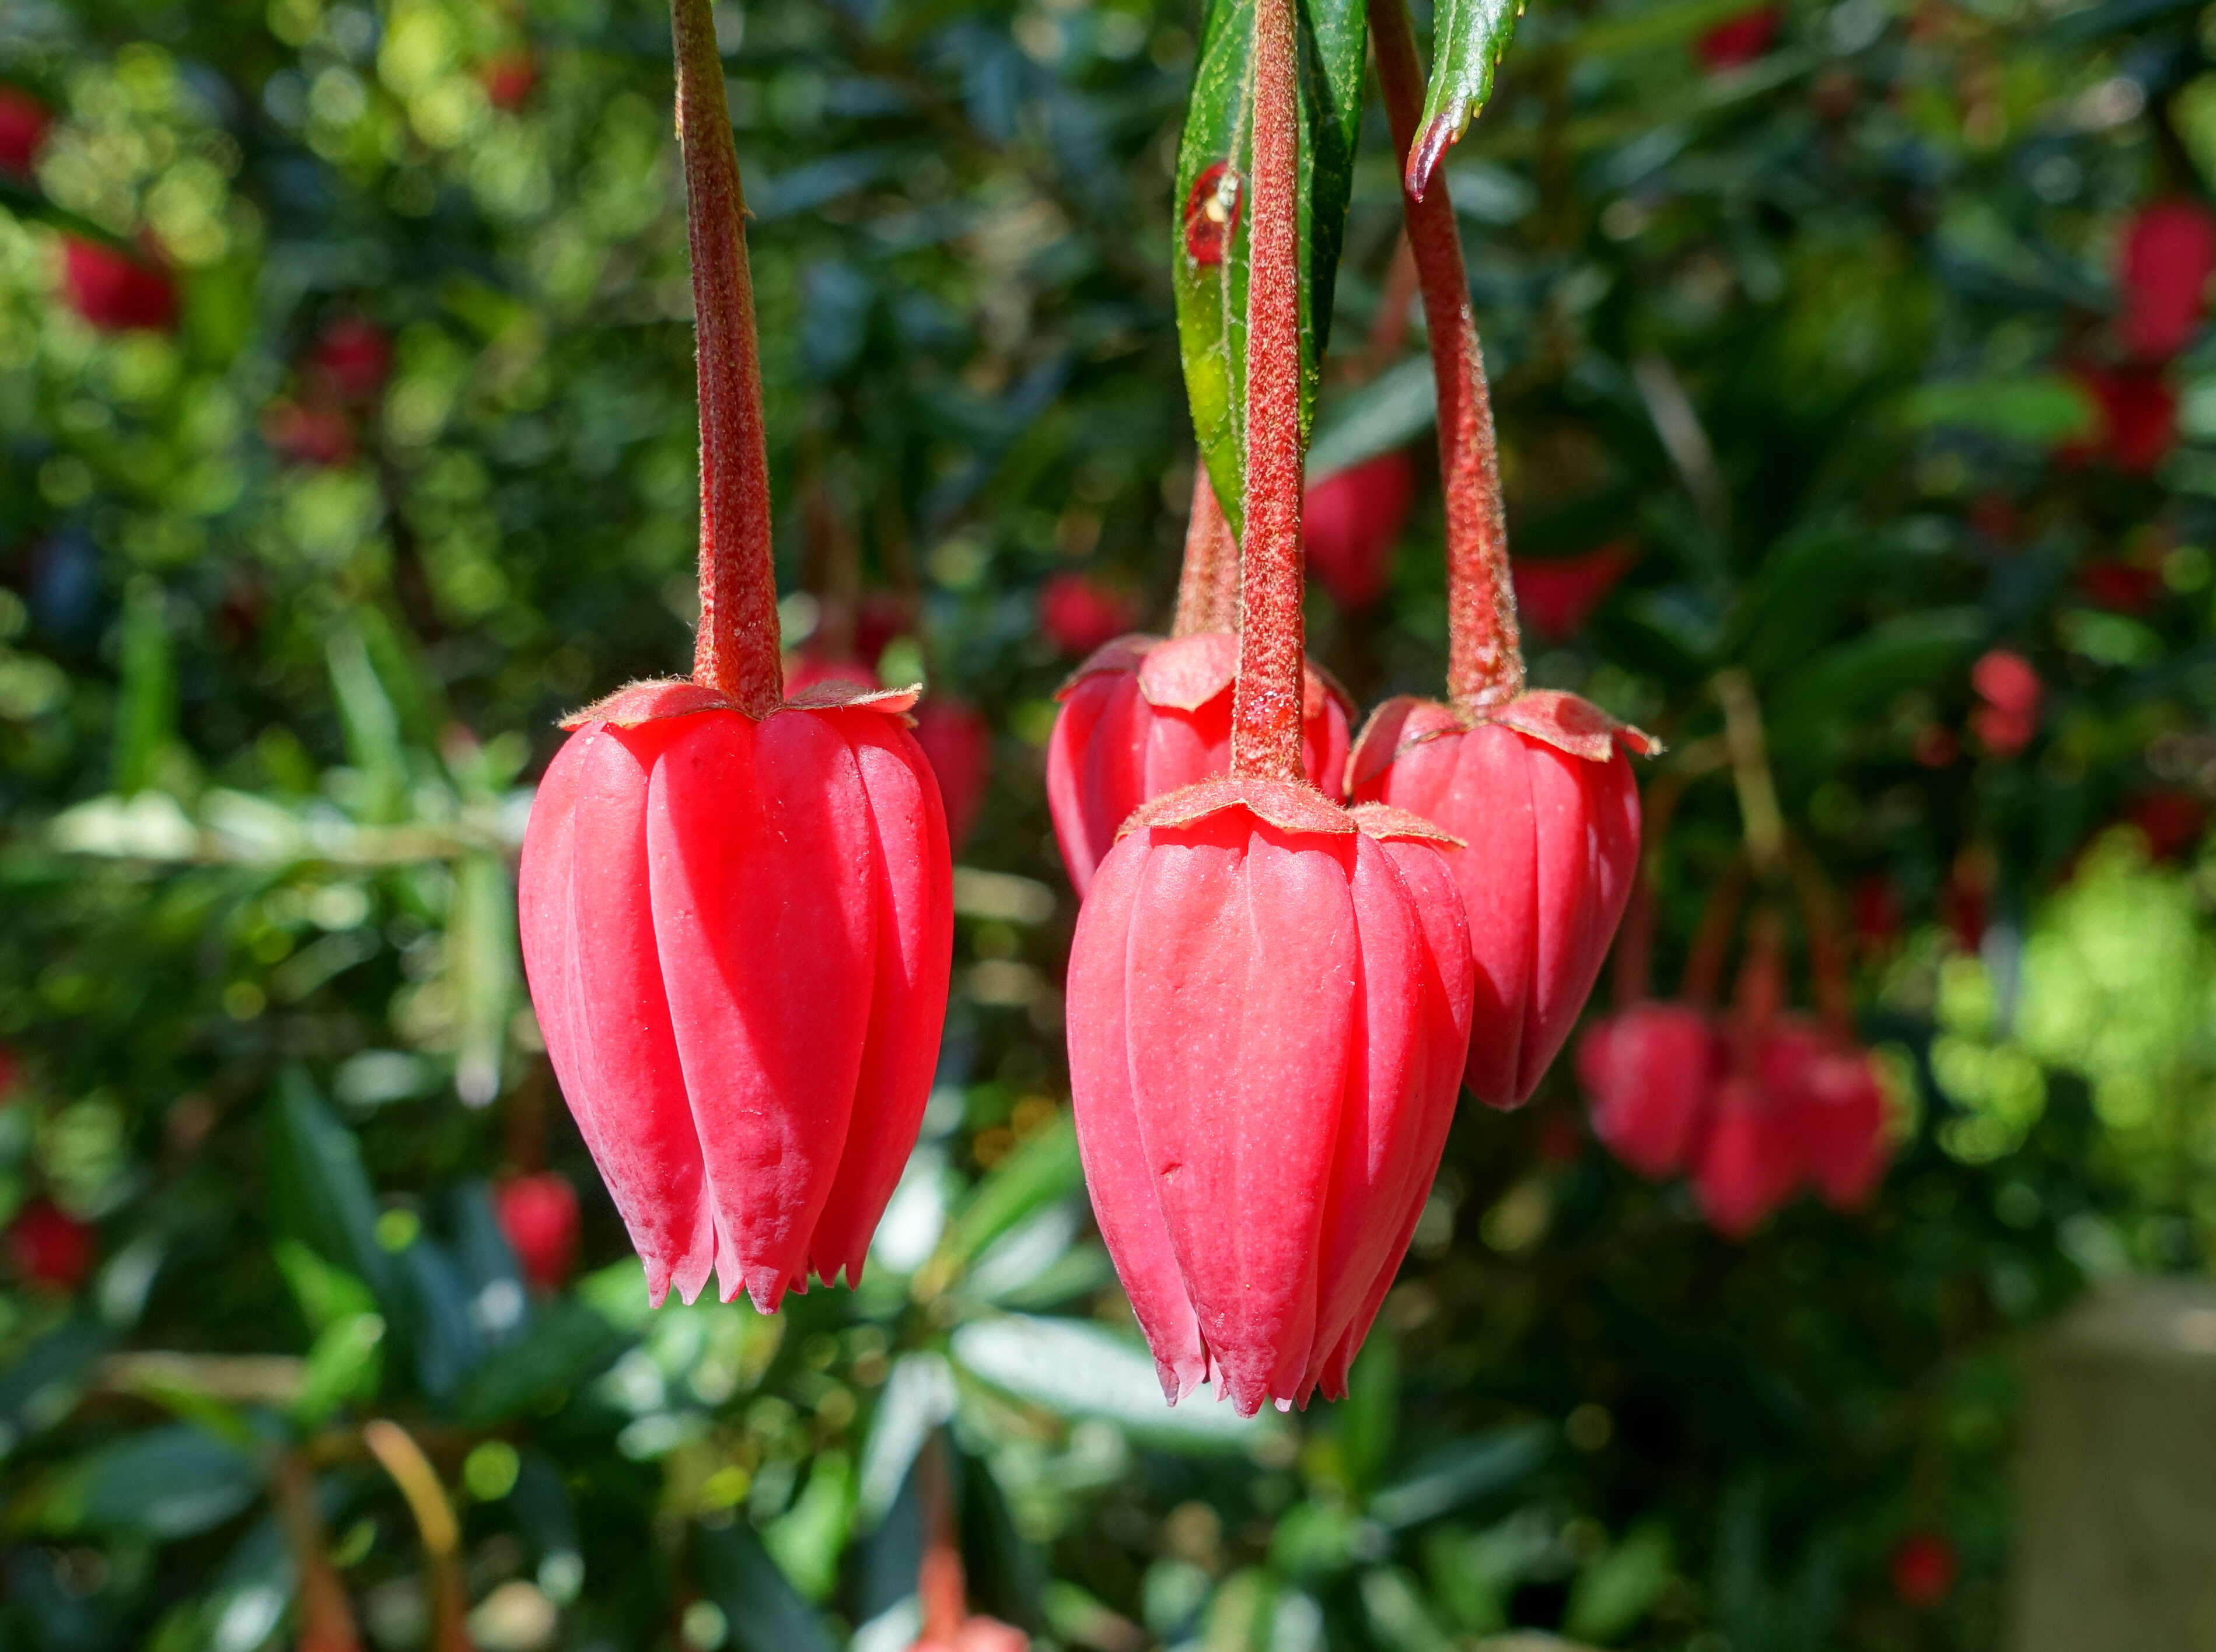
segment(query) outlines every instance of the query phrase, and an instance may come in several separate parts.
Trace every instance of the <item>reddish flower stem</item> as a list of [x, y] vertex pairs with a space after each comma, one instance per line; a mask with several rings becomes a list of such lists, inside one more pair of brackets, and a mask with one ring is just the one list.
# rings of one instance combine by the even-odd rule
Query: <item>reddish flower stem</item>
[[692, 680], [721, 693], [749, 717], [765, 718], [782, 702], [783, 691], [761, 389], [750, 276], [744, 238], [744, 202], [710, 0], [673, 0], [677, 122], [686, 185], [688, 232], [695, 305], [701, 452], [700, 599]]
[[1238, 546], [1211, 484], [1205, 465], [1197, 465], [1172, 635], [1180, 637], [1211, 632], [1236, 631], [1240, 561]]
[[1255, 15], [1254, 96], [1246, 347], [1246, 457], [1240, 661], [1234, 699], [1231, 772], [1232, 777], [1302, 782], [1301, 724], [1304, 638], [1302, 539], [1302, 442], [1299, 422], [1301, 354], [1296, 190], [1298, 120], [1294, 0], [1258, 0]]
[[1523, 692], [1524, 677], [1499, 477], [1496, 435], [1456, 217], [1443, 176], [1433, 176], [1421, 197], [1408, 194], [1404, 179], [1425, 97], [1424, 75], [1404, 0], [1370, 0], [1369, 14], [1382, 88], [1396, 149], [1403, 162], [1404, 215], [1422, 293], [1437, 388], [1437, 419], [1447, 530], [1450, 647], [1448, 681], [1450, 700], [1465, 709], [1498, 704]]

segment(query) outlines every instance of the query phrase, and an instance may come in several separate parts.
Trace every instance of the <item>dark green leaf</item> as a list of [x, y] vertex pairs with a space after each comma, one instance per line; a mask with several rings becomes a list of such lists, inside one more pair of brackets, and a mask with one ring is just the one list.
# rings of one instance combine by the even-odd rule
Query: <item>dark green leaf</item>
[[561, 1298], [545, 1304], [532, 1318], [525, 1333], [485, 1356], [469, 1374], [452, 1402], [458, 1417], [476, 1426], [489, 1426], [525, 1413], [562, 1395], [603, 1370], [632, 1340], [599, 1314], [572, 1298]]
[[1418, 134], [1408, 159], [1407, 179], [1410, 188], [1421, 194], [1447, 147], [1459, 139], [1491, 96], [1496, 68], [1506, 48], [1523, 7], [1521, 0], [1441, 0], [1435, 10], [1431, 69]]
[[1074, 1192], [1083, 1182], [1073, 1120], [1066, 1112], [1025, 1140], [978, 1184], [952, 1218], [941, 1248], [945, 1257], [959, 1265], [971, 1261], [990, 1242], [1045, 1206]]
[[1901, 691], [1931, 683], [1990, 634], [1991, 620], [1981, 609], [1957, 608], [1918, 612], [1886, 622], [1861, 637], [1825, 650], [1794, 676], [1771, 702], [1770, 726], [1772, 747], [1782, 757], [1822, 737], [1826, 729], [1883, 702]]
[[1536, 1424], [1505, 1429], [1441, 1446], [1420, 1458], [1413, 1472], [1379, 1492], [1370, 1503], [1371, 1516], [1386, 1526], [1397, 1529], [1416, 1525], [1487, 1496], [1516, 1482], [1543, 1462], [1551, 1450], [1552, 1432]]
[[256, 1495], [260, 1482], [251, 1460], [234, 1446], [189, 1425], [178, 1424], [151, 1429], [116, 1442], [83, 1462], [52, 1509], [77, 1526], [102, 1530], [132, 1531], [166, 1541], [212, 1528], [249, 1505]]
[[391, 1259], [377, 1240], [377, 1204], [354, 1136], [322, 1103], [305, 1072], [294, 1066], [281, 1072], [271, 1100], [268, 1130], [274, 1214], [278, 1231], [298, 1239], [328, 1262], [338, 1265], [369, 1284], [380, 1298], [387, 1297], [391, 1285]]
[[[1241, 518], [1244, 438], [1245, 348], [1252, 139], [1249, 88], [1255, 12], [1253, 0], [1212, 0], [1205, 21], [1199, 61], [1181, 141], [1177, 176], [1172, 261], [1180, 346], [1195, 432], [1216, 493], [1235, 529]], [[1352, 163], [1360, 120], [1367, 32], [1362, 0], [1314, 0], [1299, 8], [1302, 114], [1298, 204], [1303, 325], [1302, 420], [1304, 433], [1312, 416], [1320, 361], [1328, 339], [1336, 272], [1352, 183]], [[1210, 246], [1210, 210], [1228, 213], [1230, 233]], [[1210, 175], [1228, 181], [1221, 193], [1202, 184]]]
[[698, 1569], [705, 1593], [723, 1612], [733, 1643], [743, 1652], [834, 1652], [834, 1643], [819, 1616], [793, 1589], [751, 1527], [736, 1519], [721, 1527], [699, 1527], [695, 1537]]

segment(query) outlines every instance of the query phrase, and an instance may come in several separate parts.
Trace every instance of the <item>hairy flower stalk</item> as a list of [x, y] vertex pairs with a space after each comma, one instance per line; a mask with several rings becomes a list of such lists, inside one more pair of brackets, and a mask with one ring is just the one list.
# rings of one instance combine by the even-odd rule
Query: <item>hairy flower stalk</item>
[[532, 997], [557, 1078], [642, 1259], [655, 1303], [674, 1285], [690, 1302], [716, 1271], [726, 1301], [743, 1288], [764, 1312], [809, 1277], [858, 1279], [871, 1234], [914, 1143], [937, 1055], [951, 962], [952, 872], [940, 792], [904, 715], [916, 696], [830, 681], [785, 699], [779, 656], [761, 402], [739, 179], [708, 0], [675, 0], [674, 40], [698, 330], [702, 467], [700, 620], [692, 680], [632, 684], [567, 721], [575, 732], [547, 768], [526, 830], [520, 884], [520, 934]]
[[1099, 867], [1080, 915], [1068, 974], [1069, 1054], [1079, 1143], [1099, 1224], [1173, 1402], [1211, 1382], [1244, 1413], [1339, 1392], [1413, 1234], [1443, 1150], [1466, 1049], [1472, 993], [1468, 934], [1447, 860], [1453, 846], [1427, 824], [1388, 808], [1347, 812], [1317, 792], [1303, 773], [1299, 273], [1296, 236], [1295, 0], [1259, 0], [1256, 12], [1243, 568], [1228, 775], [1173, 792], [1137, 811]]
[[[1450, 647], [1447, 703], [1396, 698], [1378, 707], [1350, 757], [1350, 791], [1356, 798], [1388, 803], [1431, 821], [1468, 847], [1452, 860], [1469, 926], [1478, 979], [1467, 1081], [1481, 1100], [1509, 1107], [1527, 1099], [1568, 1035], [1593, 984], [1632, 888], [1639, 844], [1637, 788], [1621, 748], [1651, 753], [1656, 743], [1573, 694], [1526, 689], [1499, 480], [1495, 436], [1456, 224], [1444, 178], [1432, 176], [1420, 196], [1404, 188], [1404, 209], [1424, 300], [1438, 389], [1439, 437], [1447, 514]], [[1423, 95], [1423, 73], [1403, 0], [1370, 0], [1370, 24], [1388, 116], [1404, 163], [1415, 140]]]

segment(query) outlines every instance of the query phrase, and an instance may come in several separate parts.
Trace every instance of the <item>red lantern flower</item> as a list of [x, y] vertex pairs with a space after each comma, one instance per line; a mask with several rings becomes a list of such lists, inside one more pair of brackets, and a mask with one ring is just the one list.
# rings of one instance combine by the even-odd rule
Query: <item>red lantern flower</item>
[[1130, 628], [1134, 613], [1130, 598], [1082, 574], [1067, 571], [1050, 577], [1040, 589], [1037, 609], [1040, 627], [1056, 650], [1066, 656], [1086, 656]]
[[1350, 759], [1350, 787], [1357, 800], [1384, 802], [1430, 820], [1469, 847], [1452, 862], [1468, 914], [1478, 992], [1467, 1078], [1473, 1093], [1493, 1106], [1515, 1106], [1528, 1097], [1573, 1029], [1600, 969], [1632, 890], [1640, 841], [1638, 790], [1620, 746], [1651, 752], [1654, 743], [1572, 695], [1538, 690], [1495, 706], [1465, 709], [1402, 697], [1386, 702], [1371, 718]]
[[1775, 5], [1762, 5], [1729, 19], [1704, 32], [1695, 42], [1695, 54], [1703, 67], [1711, 73], [1722, 73], [1752, 64], [1769, 52], [1782, 20], [1782, 9]]
[[674, 683], [629, 689], [586, 713], [543, 780], [526, 836], [521, 878], [524, 959], [555, 1071], [642, 1256], [657, 1303], [673, 1283], [690, 1302], [714, 1264], [727, 1301], [743, 1285], [765, 1313], [806, 1277], [859, 1279], [869, 1239], [915, 1137], [936, 1058], [951, 949], [951, 891], [945, 819], [926, 756], [898, 719], [910, 696], [819, 688], [757, 720], [704, 687]]
[[63, 283], [68, 302], [87, 322], [105, 331], [120, 331], [138, 329], [167, 330], [175, 325], [178, 300], [174, 285], [168, 274], [114, 246], [72, 235], [65, 237]]
[[1742, 1071], [1732, 1071], [1718, 1085], [1693, 1172], [1693, 1187], [1703, 1217], [1715, 1231], [1733, 1240], [1747, 1237], [1791, 1197], [1797, 1178], [1798, 1166], [1790, 1120], [1784, 1106]]
[[[1166, 639], [1137, 635], [1119, 638], [1094, 653], [1064, 685], [1058, 696], [1063, 704], [1048, 743], [1047, 792], [1058, 841], [1074, 887], [1082, 896], [1123, 823], [1142, 803], [1228, 771], [1231, 753], [1233, 698], [1239, 639], [1223, 632], [1209, 632]], [[1330, 796], [1339, 792], [1348, 750], [1348, 713], [1341, 695], [1311, 666], [1305, 670], [1302, 728], [1303, 768], [1312, 781]]]
[[2150, 607], [2163, 592], [2164, 582], [2160, 569], [2114, 558], [2103, 558], [2087, 563], [2078, 570], [2077, 583], [2087, 598], [2099, 606], [2128, 613], [2141, 613]]
[[526, 1278], [540, 1289], [552, 1292], [567, 1281], [574, 1267], [580, 1231], [580, 1211], [576, 1194], [565, 1177], [545, 1172], [516, 1177], [500, 1187], [496, 1194], [496, 1214], [502, 1231], [514, 1251]]
[[2118, 323], [2118, 336], [2127, 350], [2144, 357], [2167, 360], [2190, 342], [2204, 312], [2207, 283], [2216, 270], [2216, 217], [2198, 202], [2181, 198], [2151, 203], [2138, 210], [2127, 227], [2121, 243], [2117, 279], [2125, 306]]
[[20, 1278], [36, 1287], [57, 1292], [73, 1291], [89, 1277], [96, 1259], [97, 1230], [70, 1215], [45, 1198], [34, 1198], [22, 1207], [6, 1231], [5, 1246], [11, 1267]]
[[2117, 469], [2131, 475], [2151, 475], [2176, 444], [2177, 395], [2156, 369], [2108, 368], [2078, 362], [2069, 370], [2094, 403], [2095, 425], [2090, 438], [2065, 444], [2059, 457], [2078, 463], [2096, 454], [2104, 454]]
[[318, 389], [342, 404], [358, 404], [373, 400], [384, 386], [391, 368], [391, 342], [383, 329], [366, 318], [352, 315], [335, 317], [321, 328], [311, 348], [308, 360], [309, 375]]
[[1594, 1131], [1621, 1161], [1643, 1175], [1658, 1179], [1683, 1168], [1697, 1143], [1717, 1079], [1720, 1049], [1706, 1016], [1689, 1005], [1652, 1001], [1639, 1002], [1595, 1023], [1581, 1036], [1577, 1052], [1577, 1074], [1591, 1102]]
[[[2205, 799], [2190, 793], [2175, 791], [2156, 791], [2136, 794], [2125, 804], [2124, 817], [2140, 830], [2145, 838], [2150, 855], [2158, 861], [2177, 859], [2198, 842], [2207, 829], [2210, 806]], [[0, 1097], [7, 1093], [4, 1071], [0, 1071]]]
[[41, 101], [18, 88], [0, 84], [0, 172], [25, 179], [30, 177], [52, 124], [52, 113]]
[[914, 711], [914, 733], [937, 779], [945, 811], [951, 845], [958, 849], [974, 824], [985, 795], [991, 767], [993, 730], [976, 709], [957, 700], [941, 698], [924, 700]]
[[1357, 611], [1373, 605], [1382, 595], [1389, 577], [1394, 551], [1409, 512], [1416, 479], [1415, 465], [1406, 453], [1394, 450], [1312, 482], [1306, 490], [1302, 521], [1308, 568], [1343, 610]]
[[1918, 1610], [1928, 1610], [1942, 1603], [1952, 1591], [1959, 1569], [1959, 1554], [1952, 1541], [1942, 1534], [1924, 1532], [1908, 1534], [1894, 1547], [1889, 1564], [1894, 1595], [1904, 1604]]
[[556, 1075], [641, 1256], [656, 1303], [674, 1285], [690, 1302], [714, 1270], [727, 1301], [743, 1287], [764, 1312], [807, 1276], [859, 1278], [871, 1232], [913, 1145], [936, 1061], [951, 952], [951, 863], [939, 790], [902, 716], [914, 695], [824, 685], [788, 698], [782, 679], [759, 371], [737, 167], [708, 0], [679, 0], [674, 8], [680, 128], [692, 237], [702, 431], [701, 613], [692, 681], [636, 684], [581, 714], [542, 781], [526, 834], [520, 882], [520, 940], [533, 1002]]
[[1302, 786], [1233, 779], [1190, 788], [1148, 805], [1104, 862], [1081, 909], [1068, 974], [1071, 1075], [1080, 1144], [1102, 1230], [1172, 1400], [1213, 1381], [1249, 1415], [1268, 1400], [1303, 1403], [1318, 1385], [1335, 1396], [1414, 1229], [1451, 1120], [1473, 1001], [1466, 929], [1431, 829], [1393, 810], [1347, 815]]
[[1540, 559], [1517, 558], [1513, 563], [1513, 581], [1518, 613], [1551, 638], [1566, 640], [1581, 632], [1592, 613], [1634, 564], [1635, 554], [1628, 544], [1612, 543], [1573, 557]]
[[279, 401], [266, 410], [262, 421], [263, 434], [274, 449], [291, 461], [319, 466], [335, 466], [349, 462], [355, 453], [354, 433], [345, 415], [331, 408], [305, 406], [289, 401]]
[[794, 694], [829, 685], [865, 693], [874, 692], [878, 685], [874, 669], [843, 655], [827, 652], [804, 646], [785, 656], [783, 665], [785, 687], [788, 693]]
[[1887, 1101], [1874, 1062], [1867, 1051], [1826, 1040], [1801, 1066], [1798, 1083], [1790, 1096], [1801, 1173], [1825, 1202], [1841, 1211], [1865, 1206], [1882, 1178], [1887, 1161]]

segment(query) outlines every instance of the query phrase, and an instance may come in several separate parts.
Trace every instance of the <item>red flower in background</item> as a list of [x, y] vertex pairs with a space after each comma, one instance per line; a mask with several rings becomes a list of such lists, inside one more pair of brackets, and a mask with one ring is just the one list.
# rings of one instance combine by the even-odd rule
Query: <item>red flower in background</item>
[[2020, 654], [2007, 649], [1993, 649], [1980, 657], [1972, 668], [1971, 682], [1980, 703], [1971, 711], [1971, 728], [1990, 753], [2007, 758], [2021, 753], [2036, 735], [2045, 691], [2035, 669]]
[[13, 1050], [3, 1045], [0, 1045], [0, 1106], [4, 1106], [13, 1100], [23, 1081], [23, 1069], [20, 1058]]
[[1575, 1064], [1579, 1082], [1591, 1100], [1594, 1132], [1629, 1168], [1659, 1180], [1683, 1168], [1697, 1142], [1714, 1084], [1721, 1051], [1704, 1014], [1689, 1005], [1651, 1001], [1637, 1003], [1593, 1023], [1579, 1039]]
[[[2194, 794], [2175, 791], [2158, 791], [2139, 793], [2127, 801], [2123, 817], [2144, 834], [2151, 856], [2161, 861], [2178, 858], [2196, 845], [2207, 829], [2210, 812], [2208, 801]], [[0, 1094], [5, 1094], [5, 1082], [0, 1082]]]
[[1415, 1230], [1451, 1120], [1470, 1023], [1473, 982], [1466, 927], [1434, 829], [1394, 809], [1348, 813], [1291, 782], [1234, 779], [1189, 788], [1151, 804], [1103, 862], [1080, 909], [1068, 977], [1070, 1069], [1080, 1146], [1099, 1224], [1171, 1399], [1211, 1381], [1248, 1415], [1267, 1401], [1303, 1404], [1317, 1388], [1336, 1397]]
[[2140, 613], [2151, 607], [2164, 588], [2160, 569], [2119, 558], [2107, 558], [2090, 562], [2078, 570], [2077, 585], [2090, 601], [2103, 607], [2127, 613]]
[[330, 408], [305, 406], [289, 401], [278, 401], [266, 410], [262, 422], [264, 436], [279, 453], [295, 462], [333, 467], [348, 462], [356, 453], [354, 428], [342, 413]]
[[166, 330], [175, 326], [178, 295], [168, 273], [118, 248], [72, 234], [64, 238], [63, 288], [71, 307], [96, 328], [110, 332], [141, 329]]
[[34, 1198], [23, 1205], [6, 1230], [5, 1247], [10, 1265], [18, 1276], [35, 1286], [59, 1292], [73, 1291], [89, 1275], [96, 1258], [97, 1235], [95, 1228], [72, 1217], [45, 1198]]
[[1766, 54], [1773, 43], [1782, 21], [1782, 7], [1763, 4], [1714, 27], [1699, 36], [1695, 44], [1695, 56], [1710, 73], [1720, 73], [1747, 65]]
[[2164, 359], [2176, 354], [2191, 341], [2204, 312], [2207, 283], [2216, 269], [2216, 217], [2198, 202], [2181, 198], [2147, 204], [2134, 214], [2122, 238], [2117, 276], [2124, 305], [2117, 332], [2126, 348], [2145, 358]]
[[950, 844], [958, 850], [976, 820], [990, 776], [993, 730], [978, 710], [957, 700], [926, 699], [914, 710], [914, 734], [937, 777], [947, 818]]
[[1517, 558], [1513, 564], [1513, 580], [1519, 617], [1554, 639], [1566, 639], [1580, 632], [1593, 613], [1636, 560], [1634, 550], [1626, 543], [1614, 542], [1575, 556], [1553, 558]]
[[1959, 1554], [1953, 1542], [1943, 1535], [1930, 1532], [1914, 1532], [1904, 1537], [1895, 1547], [1890, 1559], [1891, 1581], [1895, 1595], [1904, 1605], [1925, 1611], [1942, 1603], [1951, 1593], [1959, 1571]]
[[2149, 475], [2157, 469], [2176, 445], [2177, 395], [2156, 369], [2110, 368], [2078, 362], [2068, 370], [2093, 400], [2096, 416], [2093, 435], [2087, 439], [2066, 444], [2059, 456], [2070, 462], [2081, 462], [2096, 454], [2106, 456], [2117, 469], [2133, 475]]
[[52, 113], [42, 102], [19, 88], [0, 84], [0, 172], [27, 179], [32, 175], [38, 155], [52, 126]]
[[1854, 935], [1864, 950], [1875, 952], [1887, 949], [1900, 936], [1904, 923], [1899, 891], [1891, 876], [1882, 872], [1872, 872], [1856, 880], [1850, 895], [1850, 918]]
[[1382, 595], [1388, 580], [1394, 549], [1409, 513], [1416, 481], [1415, 465], [1405, 453], [1394, 450], [1310, 483], [1305, 490], [1302, 527], [1308, 569], [1342, 608], [1352, 613], [1370, 607]]
[[831, 655], [806, 644], [784, 656], [784, 681], [788, 696], [827, 685], [841, 684], [865, 692], [874, 692], [879, 687], [874, 669], [852, 658]]
[[1130, 629], [1136, 611], [1130, 597], [1081, 573], [1066, 572], [1051, 576], [1042, 585], [1037, 600], [1038, 623], [1058, 652], [1073, 656], [1086, 656]]
[[573, 1271], [580, 1232], [580, 1211], [577, 1196], [567, 1179], [551, 1172], [518, 1176], [500, 1187], [495, 1195], [497, 1222], [517, 1257], [526, 1278], [539, 1289], [552, 1292], [566, 1282]]
[[479, 70], [479, 80], [493, 108], [510, 112], [527, 102], [539, 77], [536, 55], [527, 47], [504, 52], [487, 60]]
[[390, 336], [375, 324], [361, 317], [348, 315], [334, 318], [319, 330], [306, 358], [309, 376], [317, 390], [328, 392], [332, 399], [354, 405], [373, 400], [384, 387], [391, 368], [392, 351]]

